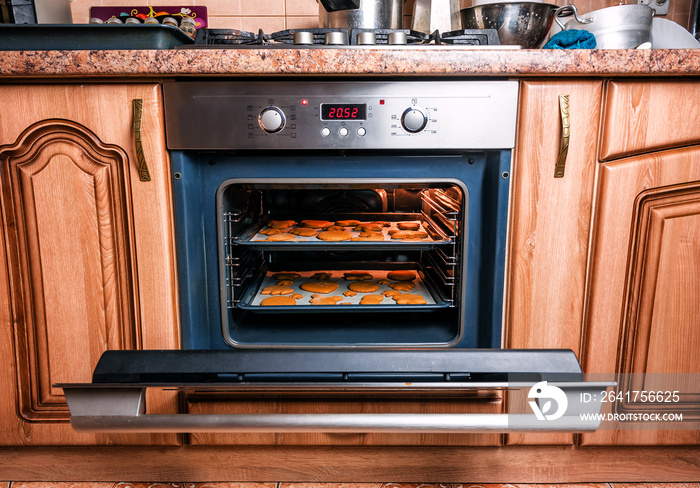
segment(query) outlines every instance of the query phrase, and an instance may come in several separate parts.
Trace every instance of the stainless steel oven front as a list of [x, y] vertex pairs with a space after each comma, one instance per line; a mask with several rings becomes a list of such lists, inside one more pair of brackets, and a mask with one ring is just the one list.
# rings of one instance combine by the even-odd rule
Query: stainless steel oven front
[[505, 247], [511, 149], [514, 145], [518, 86], [512, 81], [327, 81], [266, 81], [172, 82], [165, 85], [167, 145], [172, 152], [183, 334], [183, 344], [190, 349], [261, 348], [500, 348]]

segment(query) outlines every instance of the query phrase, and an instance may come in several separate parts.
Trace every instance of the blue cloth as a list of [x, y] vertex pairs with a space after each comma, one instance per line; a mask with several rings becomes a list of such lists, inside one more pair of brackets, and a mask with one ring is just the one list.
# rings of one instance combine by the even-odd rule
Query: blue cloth
[[594, 49], [596, 46], [596, 41], [593, 34], [585, 30], [577, 30], [573, 29], [559, 32], [551, 37], [547, 43], [541, 48], [546, 49]]

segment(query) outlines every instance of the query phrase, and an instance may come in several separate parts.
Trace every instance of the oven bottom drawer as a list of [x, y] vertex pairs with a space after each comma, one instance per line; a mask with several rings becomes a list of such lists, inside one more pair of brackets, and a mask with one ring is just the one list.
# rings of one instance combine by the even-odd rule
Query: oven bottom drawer
[[[482, 394], [472, 393], [468, 398], [360, 398], [356, 397], [320, 399], [316, 398], [257, 398], [241, 399], [240, 395], [227, 397], [220, 394], [212, 396], [193, 394], [186, 398], [187, 413], [193, 414], [298, 414], [407, 413], [431, 413], [500, 414], [503, 410], [503, 401], [499, 392], [489, 391]], [[189, 444], [194, 445], [390, 445], [394, 446], [409, 445], [444, 446], [501, 446], [501, 433], [475, 434], [391, 433], [328, 433], [310, 432], [306, 433], [197, 433], [189, 434]]]

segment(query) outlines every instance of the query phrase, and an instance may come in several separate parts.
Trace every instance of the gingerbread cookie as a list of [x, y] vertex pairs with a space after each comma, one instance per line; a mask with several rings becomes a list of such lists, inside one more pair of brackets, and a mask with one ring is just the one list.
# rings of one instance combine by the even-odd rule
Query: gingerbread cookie
[[284, 229], [291, 226], [295, 225], [297, 223], [293, 220], [271, 220], [267, 225], [267, 227], [271, 228], [280, 229]]
[[392, 289], [402, 291], [408, 291], [412, 290], [415, 286], [416, 285], [412, 282], [408, 281], [404, 281], [395, 283], [389, 285]]
[[327, 241], [343, 241], [352, 239], [352, 233], [345, 231], [324, 231], [319, 233], [317, 237], [322, 240]]
[[304, 220], [299, 224], [303, 227], [305, 227], [319, 229], [333, 225], [333, 222], [322, 220]]
[[398, 295], [393, 297], [397, 304], [401, 305], [412, 304], [425, 304], [428, 302], [424, 298], [419, 295], [407, 294]]
[[379, 285], [373, 282], [369, 281], [355, 281], [348, 286], [348, 289], [360, 293], [370, 293], [379, 290]]
[[284, 229], [274, 228], [267, 228], [269, 229], [264, 229], [260, 231], [260, 235], [261, 234], [269, 236], [284, 233], [285, 231]]
[[389, 283], [389, 281], [385, 279], [380, 279], [382, 280], [378, 280], [378, 284], [383, 285], [388, 285]]
[[418, 231], [420, 228], [420, 223], [416, 222], [399, 222], [397, 225], [398, 229], [402, 230], [413, 231]]
[[336, 305], [338, 302], [343, 300], [343, 296], [328, 296], [312, 295], [310, 302], [310, 304], [315, 305]]
[[323, 228], [323, 230], [328, 231], [342, 231], [345, 229], [341, 226], [335, 225], [330, 225], [330, 226]]
[[289, 280], [281, 280], [276, 283], [276, 286], [291, 286], [293, 285], [293, 281]]
[[310, 228], [298, 227], [291, 231], [290, 233], [298, 236], [305, 237], [311, 237], [316, 235], [317, 231], [314, 229]]
[[378, 295], [372, 294], [374, 295], [367, 295], [363, 296], [360, 302], [361, 305], [377, 305], [381, 303], [383, 301], [384, 297], [382, 295]]
[[285, 241], [294, 240], [296, 236], [290, 233], [279, 233], [281, 234], [276, 234], [268, 236], [267, 241]]
[[298, 294], [295, 294], [291, 295], [291, 298], [294, 298], [296, 300], [303, 298], [303, 295], [296, 293]]
[[390, 232], [392, 239], [415, 240], [427, 238], [428, 236], [427, 232], [421, 231], [408, 231], [398, 230], [400, 231]]
[[293, 297], [287, 296], [272, 296], [265, 299], [261, 301], [261, 306], [283, 306], [296, 305], [296, 301]]
[[387, 274], [387, 278], [392, 280], [399, 281], [411, 281], [416, 279], [416, 274], [414, 271], [406, 270], [394, 270], [396, 271], [391, 271]]
[[384, 239], [384, 234], [380, 231], [362, 231], [359, 235], [359, 237], [377, 237], [383, 239]]
[[277, 280], [293, 280], [301, 277], [301, 275], [297, 273], [291, 272], [280, 272], [272, 274], [272, 277]]
[[286, 286], [272, 285], [273, 286], [268, 286], [262, 289], [261, 294], [264, 295], [288, 295], [293, 293], [294, 289], [290, 287]]
[[356, 296], [357, 294], [356, 292], [352, 291], [345, 291], [343, 294], [344, 296], [349, 297]]
[[380, 223], [363, 223], [355, 226], [354, 230], [357, 231], [378, 232], [382, 232], [381, 231], [383, 227]]
[[300, 285], [300, 289], [314, 293], [320, 293], [325, 294], [333, 292], [334, 290], [338, 288], [338, 284], [334, 282], [328, 281], [315, 281], [313, 282], [306, 282]]
[[360, 224], [360, 221], [356, 220], [340, 220], [336, 222], [336, 225], [343, 227], [354, 226]]
[[350, 272], [345, 272], [344, 275], [345, 279], [349, 281], [354, 281], [369, 280], [373, 279], [373, 275], [367, 272], [363, 271], [352, 271]]
[[393, 290], [386, 290], [381, 293], [381, 294], [385, 296], [390, 297], [401, 295], [402, 293], [401, 291]]
[[310, 278], [322, 281], [326, 281], [330, 279], [332, 275], [330, 274], [332, 273], [324, 272], [315, 272]]

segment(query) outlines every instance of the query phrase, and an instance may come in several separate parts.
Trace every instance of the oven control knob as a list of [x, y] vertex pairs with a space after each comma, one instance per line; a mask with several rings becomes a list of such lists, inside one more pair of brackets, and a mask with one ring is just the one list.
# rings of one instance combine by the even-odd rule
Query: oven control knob
[[267, 107], [262, 110], [259, 115], [258, 120], [260, 127], [265, 131], [269, 133], [277, 133], [285, 127], [286, 119], [284, 113], [280, 108], [273, 106], [270, 107]]
[[405, 110], [401, 118], [402, 125], [405, 130], [412, 133], [417, 133], [423, 130], [427, 124], [427, 114], [421, 109], [416, 107], [412, 107]]

